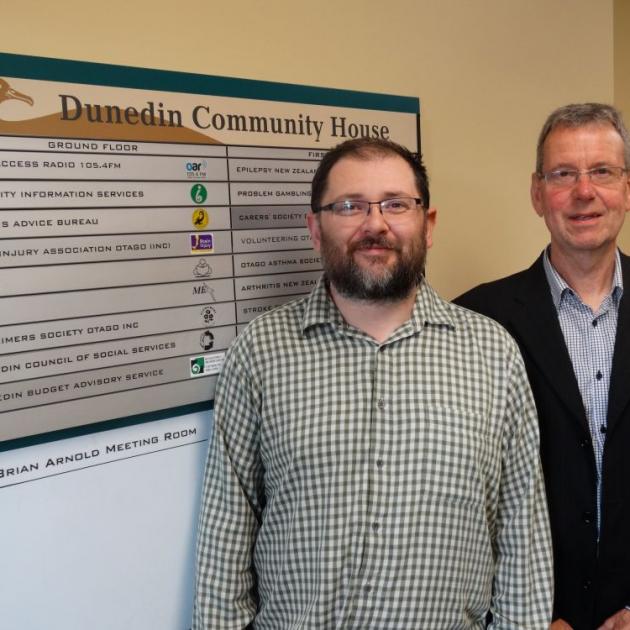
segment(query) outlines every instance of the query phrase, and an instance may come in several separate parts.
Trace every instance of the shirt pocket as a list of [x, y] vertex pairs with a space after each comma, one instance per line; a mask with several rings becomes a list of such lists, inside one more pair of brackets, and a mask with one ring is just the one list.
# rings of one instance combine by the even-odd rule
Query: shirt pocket
[[403, 419], [399, 436], [402, 458], [410, 468], [402, 474], [412, 475], [423, 501], [446, 501], [462, 506], [477, 507], [484, 504], [493, 490], [493, 482], [500, 470], [500, 455], [497, 436], [490, 433], [486, 416], [476, 411], [450, 406], [434, 404], [420, 408], [411, 416]]

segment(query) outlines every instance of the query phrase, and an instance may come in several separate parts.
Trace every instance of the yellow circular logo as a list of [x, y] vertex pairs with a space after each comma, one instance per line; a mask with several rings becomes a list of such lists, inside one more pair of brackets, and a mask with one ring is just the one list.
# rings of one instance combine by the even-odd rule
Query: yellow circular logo
[[208, 225], [209, 221], [209, 216], [207, 210], [204, 208], [195, 208], [192, 214], [192, 225], [197, 229], [204, 229]]

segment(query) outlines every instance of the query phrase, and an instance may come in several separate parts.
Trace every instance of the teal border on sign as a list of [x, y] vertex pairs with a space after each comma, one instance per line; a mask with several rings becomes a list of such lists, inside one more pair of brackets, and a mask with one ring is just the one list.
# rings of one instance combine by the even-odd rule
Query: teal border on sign
[[388, 111], [416, 114], [420, 113], [420, 98], [290, 84], [161, 70], [96, 63], [0, 53], [0, 75], [11, 77], [141, 89], [221, 96], [274, 101]]

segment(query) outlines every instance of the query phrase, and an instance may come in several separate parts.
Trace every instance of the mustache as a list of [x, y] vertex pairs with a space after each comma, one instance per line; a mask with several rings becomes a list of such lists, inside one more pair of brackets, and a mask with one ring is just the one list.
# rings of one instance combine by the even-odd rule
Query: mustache
[[378, 237], [366, 237], [356, 242], [349, 246], [349, 253], [353, 253], [358, 250], [367, 249], [374, 247], [399, 251], [400, 248], [390, 242], [383, 236]]

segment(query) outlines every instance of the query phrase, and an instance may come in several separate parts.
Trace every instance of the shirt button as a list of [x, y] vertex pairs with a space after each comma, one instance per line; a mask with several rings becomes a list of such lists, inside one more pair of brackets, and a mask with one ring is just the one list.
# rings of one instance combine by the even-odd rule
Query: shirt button
[[593, 512], [591, 511], [585, 511], [582, 516], [585, 524], [591, 524], [593, 519]]
[[381, 398], [379, 398], [377, 402], [377, 407], [379, 410], [383, 410], [385, 407], [385, 400]]
[[583, 589], [586, 591], [590, 589], [592, 583], [590, 580], [586, 580], [583, 584]]
[[589, 438], [584, 438], [580, 441], [579, 445], [583, 448], [585, 448], [589, 446], [590, 445], [590, 441]]
[[596, 375], [596, 379], [599, 380], [601, 380], [603, 376], [601, 372], [602, 371], [598, 371]]
[[382, 469], [384, 465], [384, 461], [380, 458], [376, 460], [376, 465], [378, 469]]
[[364, 586], [364, 591], [367, 595], [368, 594], [371, 592], [372, 588], [372, 586], [368, 584]]
[[378, 532], [380, 525], [378, 522], [374, 522], [372, 525], [372, 529], [374, 532]]
[[601, 425], [600, 428], [600, 432], [602, 433], [606, 433], [607, 429], [606, 425]]
[[597, 320], [593, 320], [592, 322], [592, 326], [595, 327], [597, 327]]

